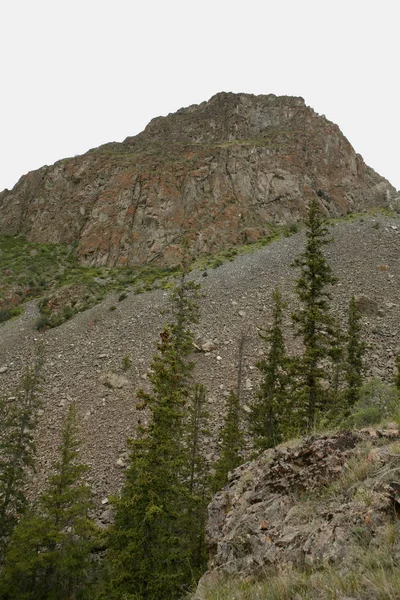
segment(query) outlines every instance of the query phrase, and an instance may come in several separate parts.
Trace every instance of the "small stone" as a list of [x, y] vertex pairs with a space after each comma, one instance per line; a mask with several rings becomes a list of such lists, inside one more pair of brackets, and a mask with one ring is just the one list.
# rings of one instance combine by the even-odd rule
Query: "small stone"
[[216, 346], [214, 342], [210, 340], [207, 340], [200, 344], [200, 347], [203, 352], [210, 352], [214, 350], [215, 350]]
[[253, 388], [253, 384], [251, 380], [250, 379], [246, 379], [245, 386], [246, 389], [248, 390], [252, 390]]
[[238, 314], [240, 317], [244, 317], [246, 316], [246, 312], [244, 310], [240, 310], [239, 309]]
[[127, 385], [128, 384], [128, 380], [123, 376], [115, 373], [106, 373], [101, 379], [102, 383], [107, 387], [113, 389], [120, 389]]
[[8, 369], [8, 367], [7, 366], [3, 366], [1, 367], [0, 368], [0, 374], [5, 373]]
[[106, 497], [102, 499], [101, 502], [102, 505], [108, 504], [108, 497]]
[[216, 356], [217, 361], [221, 361], [222, 359], [222, 357], [218, 355], [217, 358]]
[[113, 514], [111, 509], [106, 509], [108, 510], [103, 511], [101, 515], [100, 516], [100, 520], [104, 523], [111, 523], [113, 519]]

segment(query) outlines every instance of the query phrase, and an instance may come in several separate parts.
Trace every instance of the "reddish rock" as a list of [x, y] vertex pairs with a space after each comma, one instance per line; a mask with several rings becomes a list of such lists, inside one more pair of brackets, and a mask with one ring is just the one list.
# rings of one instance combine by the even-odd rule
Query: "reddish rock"
[[256, 241], [274, 223], [289, 224], [303, 218], [308, 198], [317, 196], [325, 215], [336, 216], [378, 205], [388, 205], [395, 196], [394, 188], [365, 164], [336, 125], [306, 106], [302, 98], [222, 93], [199, 105], [194, 105], [167, 116], [153, 119], [143, 132], [120, 143], [110, 143], [73, 158], [63, 160], [23, 176], [11, 192], [6, 190], [0, 194], [0, 233], [23, 234], [30, 240], [40, 242], [78, 242], [78, 254], [83, 263], [97, 265], [138, 265], [150, 261], [162, 264], [173, 264], [179, 258], [179, 248], [185, 237], [191, 241], [192, 250], [198, 254], [218, 251], [239, 243]]

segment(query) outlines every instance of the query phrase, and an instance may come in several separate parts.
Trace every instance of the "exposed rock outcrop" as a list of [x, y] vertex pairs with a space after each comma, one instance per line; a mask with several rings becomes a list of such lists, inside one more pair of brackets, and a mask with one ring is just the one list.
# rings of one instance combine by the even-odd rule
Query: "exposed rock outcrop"
[[335, 216], [377, 205], [388, 205], [395, 196], [394, 188], [365, 164], [336, 126], [306, 106], [302, 98], [220, 93], [206, 102], [183, 109], [174, 114], [152, 120], [142, 133], [123, 142], [107, 144], [78, 157], [62, 160], [49, 167], [45, 166], [22, 177], [12, 191], [5, 190], [0, 195], [0, 233], [23, 234], [31, 241], [78, 243], [78, 253], [83, 263], [99, 265], [135, 265], [152, 261], [162, 264], [174, 264], [180, 260], [182, 239], [187, 236], [195, 254], [212, 252], [243, 242], [254, 241], [268, 233], [272, 223], [292, 223], [305, 216], [305, 198], [317, 195], [327, 215]]
[[362, 542], [379, 545], [380, 537], [387, 535], [387, 526], [400, 518], [400, 498], [398, 488], [399, 442], [400, 436], [397, 424], [392, 423], [382, 428], [332, 434], [282, 446], [264, 452], [259, 458], [236, 469], [231, 475], [228, 485], [215, 496], [209, 507], [208, 537], [212, 558], [209, 573], [203, 577], [202, 586], [213, 579], [213, 571], [239, 576], [243, 578], [263, 573], [269, 568], [317, 568], [329, 564], [343, 565], [343, 570], [351, 568], [352, 562], [358, 560], [357, 550]]

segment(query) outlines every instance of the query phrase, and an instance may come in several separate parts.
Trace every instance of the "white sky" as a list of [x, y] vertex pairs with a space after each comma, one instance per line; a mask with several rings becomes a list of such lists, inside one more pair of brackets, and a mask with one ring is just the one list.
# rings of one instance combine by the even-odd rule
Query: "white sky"
[[398, 0], [198, 0], [68, 0], [1, 0], [0, 8], [0, 189], [11, 188], [22, 174], [65, 157], [80, 154], [103, 143], [122, 140], [141, 131], [151, 118], [173, 112], [181, 107], [206, 100], [219, 91], [303, 96], [307, 104], [336, 123], [369, 165], [400, 189], [400, 121], [399, 82], [400, 60]]

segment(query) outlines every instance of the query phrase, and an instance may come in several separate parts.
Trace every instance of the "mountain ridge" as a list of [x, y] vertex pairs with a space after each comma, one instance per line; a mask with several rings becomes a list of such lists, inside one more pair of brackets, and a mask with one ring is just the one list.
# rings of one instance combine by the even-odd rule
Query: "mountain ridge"
[[152, 120], [142, 132], [119, 143], [113, 142], [91, 150], [80, 156], [63, 160], [29, 173], [20, 179], [13, 190], [0, 192], [0, 233], [26, 236], [29, 241], [75, 243], [81, 263], [100, 266], [156, 264], [172, 266], [181, 260], [183, 239], [188, 240], [192, 254], [208, 254], [242, 243], [255, 241], [269, 233], [271, 224], [291, 224], [304, 218], [307, 198], [317, 196], [324, 215], [334, 217], [376, 206], [387, 206], [397, 193], [393, 186], [367, 166], [340, 131], [339, 127], [316, 113], [299, 97], [221, 93], [213, 96], [210, 100]]

